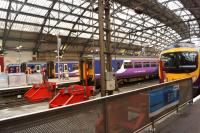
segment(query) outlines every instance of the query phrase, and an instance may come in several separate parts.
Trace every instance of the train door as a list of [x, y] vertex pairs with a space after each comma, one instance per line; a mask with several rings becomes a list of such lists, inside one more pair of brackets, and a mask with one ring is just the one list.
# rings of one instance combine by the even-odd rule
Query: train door
[[3, 72], [4, 70], [4, 57], [2, 56], [0, 56], [0, 72]]
[[38, 64], [36, 65], [35, 66], [36, 72], [39, 73], [41, 72], [41, 66], [42, 65]]
[[47, 64], [47, 74], [48, 78], [54, 78], [55, 76], [55, 69], [54, 62], [52, 61], [48, 61]]
[[83, 84], [87, 86], [88, 85], [94, 85], [94, 65], [93, 60], [94, 59], [90, 58], [85, 57], [84, 59], [83, 57], [80, 61], [80, 77]]
[[59, 64], [60, 73], [63, 73], [64, 71], [64, 64], [62, 63]]
[[64, 72], [68, 72], [68, 64], [64, 64]]

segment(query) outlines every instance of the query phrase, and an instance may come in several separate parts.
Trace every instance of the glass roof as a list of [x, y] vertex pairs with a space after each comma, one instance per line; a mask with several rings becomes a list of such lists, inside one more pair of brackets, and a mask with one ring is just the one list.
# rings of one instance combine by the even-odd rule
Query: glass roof
[[[11, 4], [8, 0], [1, 0], [0, 9], [0, 29], [5, 29], [34, 32], [52, 34], [59, 34], [64, 36], [85, 38], [92, 39], [92, 33], [94, 33], [94, 39], [98, 39], [98, 16], [97, 12], [93, 11], [97, 6], [96, 2], [93, 4], [88, 1], [80, 0], [59, 0], [54, 4], [52, 0], [11, 0]], [[117, 3], [111, 3], [111, 40], [117, 42], [142, 46], [149, 47], [156, 47], [156, 49], [161, 50], [168, 45], [178, 40], [182, 39], [180, 35], [176, 31], [157, 20], [147, 15], [143, 14], [137, 14], [131, 9], [127, 7], [122, 6]], [[160, 4], [166, 7], [172, 11], [184, 21], [189, 26], [190, 30], [190, 35], [194, 35], [199, 33], [199, 26], [196, 20], [188, 21], [195, 18], [188, 10], [183, 7], [182, 3], [177, 0], [157, 0]], [[5, 23], [7, 23], [7, 27], [5, 27]]]

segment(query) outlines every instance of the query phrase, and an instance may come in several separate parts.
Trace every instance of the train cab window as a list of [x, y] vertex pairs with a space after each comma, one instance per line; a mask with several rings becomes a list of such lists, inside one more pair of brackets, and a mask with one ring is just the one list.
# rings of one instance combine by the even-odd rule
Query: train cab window
[[125, 70], [127, 68], [133, 68], [133, 66], [132, 62], [124, 62], [124, 66]]
[[176, 52], [172, 53], [168, 53], [164, 54], [161, 56], [161, 60], [164, 61], [164, 70], [169, 73], [188, 73], [192, 72], [196, 70], [198, 65], [198, 53], [196, 52]]
[[144, 62], [143, 65], [143, 67], [150, 67], [150, 66], [149, 62]]
[[88, 60], [88, 69], [92, 69], [93, 68], [93, 64], [92, 60]]
[[140, 62], [135, 62], [134, 64], [134, 68], [142, 68], [142, 63]]
[[151, 65], [151, 67], [157, 67], [157, 64], [154, 62], [152, 62]]

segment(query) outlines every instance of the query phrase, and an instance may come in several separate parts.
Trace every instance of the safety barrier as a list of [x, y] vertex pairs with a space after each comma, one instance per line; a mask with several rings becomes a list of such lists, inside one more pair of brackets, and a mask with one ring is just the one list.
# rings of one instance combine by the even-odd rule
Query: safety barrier
[[192, 101], [192, 80], [188, 78], [189, 79], [183, 79], [167, 83], [155, 85], [153, 86], [135, 90], [123, 93], [96, 99], [63, 107], [56, 108], [50, 110], [13, 118], [10, 119], [0, 120], [0, 132], [6, 133], [7, 132], [22, 132], [26, 133], [43, 132], [50, 132], [89, 133], [128, 133], [138, 131], [145, 126], [152, 124], [164, 115], [174, 110], [178, 111], [179, 107], [185, 105], [187, 103]]

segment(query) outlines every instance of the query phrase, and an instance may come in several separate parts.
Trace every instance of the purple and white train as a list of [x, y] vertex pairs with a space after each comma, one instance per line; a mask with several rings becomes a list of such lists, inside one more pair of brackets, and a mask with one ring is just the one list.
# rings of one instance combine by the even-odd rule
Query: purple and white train
[[[135, 81], [139, 79], [144, 79], [157, 78], [158, 76], [158, 58], [130, 58], [126, 59], [120, 59], [112, 60], [112, 65], [114, 72], [115, 70], [115, 75], [118, 83], [121, 84], [128, 82]], [[96, 69], [101, 69], [99, 68], [100, 64], [100, 61], [98, 64], [95, 60], [95, 77], [98, 84], [98, 80], [100, 79], [100, 71]], [[97, 73], [98, 71], [99, 73]]]
[[116, 70], [116, 75], [117, 79], [122, 79], [126, 78], [124, 79], [130, 78], [143, 77], [148, 78], [156, 76], [158, 73], [158, 59], [139, 58], [134, 58], [136, 59], [128, 60], [124, 60], [119, 70], [117, 72]]

